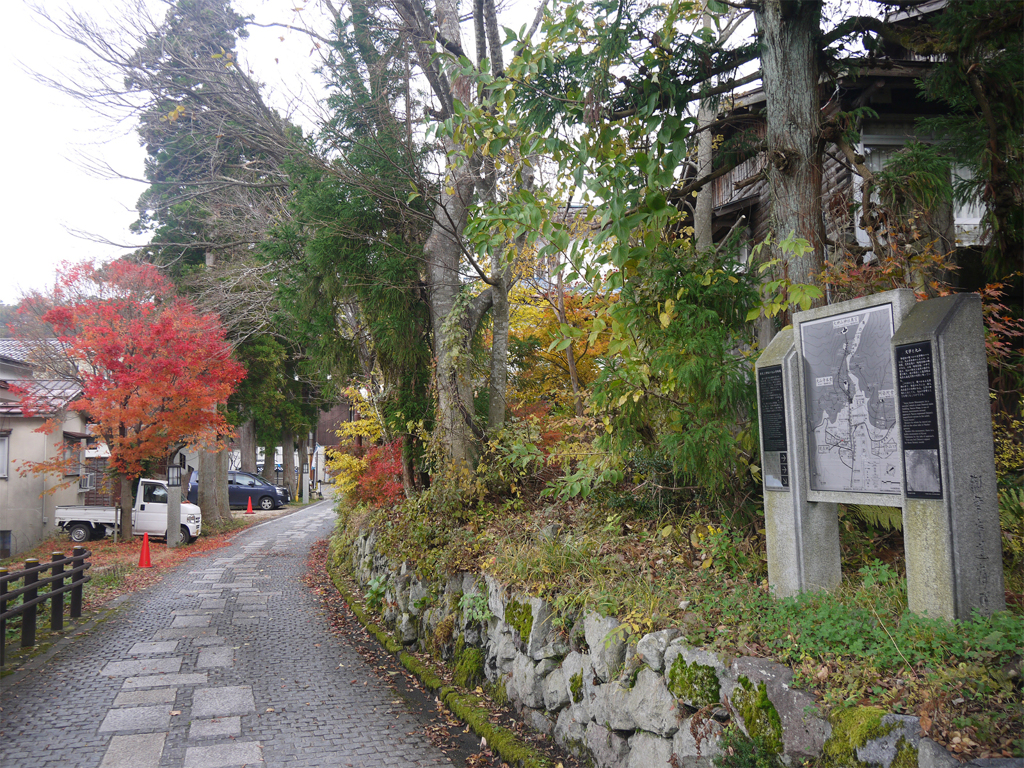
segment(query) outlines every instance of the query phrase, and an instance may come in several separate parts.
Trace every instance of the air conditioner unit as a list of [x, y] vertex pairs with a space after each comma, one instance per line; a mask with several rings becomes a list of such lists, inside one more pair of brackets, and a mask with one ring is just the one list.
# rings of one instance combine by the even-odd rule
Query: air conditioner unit
[[79, 476], [79, 492], [84, 492], [93, 491], [97, 488], [95, 483], [96, 477], [95, 473], [88, 473]]

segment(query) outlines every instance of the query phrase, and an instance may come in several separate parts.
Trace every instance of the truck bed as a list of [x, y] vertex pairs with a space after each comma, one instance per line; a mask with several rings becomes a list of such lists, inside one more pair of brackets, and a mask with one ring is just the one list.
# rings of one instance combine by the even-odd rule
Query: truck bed
[[55, 524], [78, 521], [112, 525], [116, 522], [117, 507], [86, 506], [69, 505], [56, 507], [54, 518]]

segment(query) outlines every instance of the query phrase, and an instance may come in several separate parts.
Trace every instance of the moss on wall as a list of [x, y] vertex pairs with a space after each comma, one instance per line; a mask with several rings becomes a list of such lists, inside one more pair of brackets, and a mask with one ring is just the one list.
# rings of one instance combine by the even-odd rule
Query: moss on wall
[[871, 740], [884, 736], [896, 728], [896, 724], [885, 726], [880, 723], [886, 712], [883, 708], [864, 706], [832, 711], [829, 719], [833, 729], [831, 735], [824, 745], [822, 759], [822, 765], [847, 768], [864, 765], [856, 756], [856, 750]]
[[720, 701], [720, 684], [714, 668], [696, 663], [688, 664], [681, 655], [676, 657], [669, 671], [668, 689], [677, 698], [698, 707], [716, 703]]
[[580, 671], [570, 677], [569, 686], [571, 697], [574, 704], [581, 702], [583, 698], [582, 688], [583, 684], [582, 671]]
[[897, 744], [897, 753], [890, 767], [891, 768], [917, 768], [918, 764], [918, 749], [901, 737]]
[[732, 702], [742, 719], [748, 734], [758, 742], [766, 751], [776, 755], [783, 754], [783, 728], [777, 710], [768, 697], [766, 687], [763, 681], [754, 685], [746, 676], [741, 676], [732, 696]]
[[440, 621], [435, 629], [433, 639], [435, 648], [440, 649], [450, 643], [453, 639], [456, 619], [456, 617], [453, 613], [449, 613], [445, 618]]
[[465, 647], [456, 654], [453, 679], [456, 684], [464, 688], [472, 689], [479, 685], [484, 679], [484, 665], [485, 659], [483, 650], [475, 647]]
[[533, 624], [533, 617], [532, 608], [529, 603], [521, 603], [512, 599], [505, 607], [505, 620], [508, 625], [512, 627], [524, 643], [528, 642]]

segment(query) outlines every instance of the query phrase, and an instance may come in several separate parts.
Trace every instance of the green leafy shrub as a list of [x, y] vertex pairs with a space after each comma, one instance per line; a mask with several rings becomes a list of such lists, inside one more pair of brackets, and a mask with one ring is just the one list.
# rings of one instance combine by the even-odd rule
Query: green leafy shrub
[[385, 575], [381, 574], [372, 577], [366, 588], [365, 597], [365, 602], [368, 609], [379, 612], [383, 605], [383, 601], [387, 590], [387, 579]]
[[483, 594], [471, 593], [463, 593], [459, 601], [459, 609], [467, 621], [478, 623], [486, 623], [494, 616], [490, 610], [487, 596]]

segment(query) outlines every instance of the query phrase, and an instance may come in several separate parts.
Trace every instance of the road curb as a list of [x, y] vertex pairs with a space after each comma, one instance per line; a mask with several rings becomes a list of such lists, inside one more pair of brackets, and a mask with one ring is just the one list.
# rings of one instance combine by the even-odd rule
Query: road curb
[[328, 565], [327, 570], [332, 583], [361, 625], [412, 674], [428, 689], [435, 693], [440, 702], [457, 718], [471, 728], [475, 734], [486, 740], [487, 746], [505, 762], [520, 768], [551, 768], [553, 762], [516, 735], [513, 731], [491, 723], [488, 716], [490, 712], [483, 704], [480, 698], [462, 691], [438, 678], [428, 666], [404, 649], [379, 625], [372, 621], [355, 596], [347, 589], [341, 576]]

